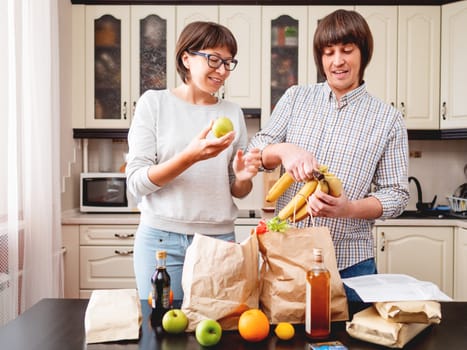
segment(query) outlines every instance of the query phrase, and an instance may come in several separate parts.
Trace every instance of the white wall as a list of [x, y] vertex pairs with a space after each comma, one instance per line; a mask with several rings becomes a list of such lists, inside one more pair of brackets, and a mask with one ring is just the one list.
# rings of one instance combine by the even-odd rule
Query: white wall
[[63, 210], [71, 209], [77, 206], [77, 200], [79, 193], [78, 180], [74, 174], [79, 173], [81, 166], [80, 151], [78, 148], [79, 142], [72, 139], [72, 121], [71, 116], [72, 104], [71, 83], [72, 77], [71, 66], [71, 40], [72, 36], [71, 25], [71, 13], [72, 5], [70, 0], [58, 0], [59, 22], [60, 67], [60, 97], [61, 147], [60, 151], [61, 165], [62, 190], [61, 203]]
[[[463, 170], [466, 163], [467, 165], [467, 140], [460, 140], [426, 141], [414, 140], [409, 142], [409, 147], [410, 151], [421, 151], [421, 158], [410, 158], [409, 163], [409, 176], [414, 176], [420, 181], [422, 189], [424, 202], [431, 202], [434, 196], [437, 195], [437, 200], [436, 204], [448, 204], [446, 196], [452, 195], [458, 186], [467, 182]], [[417, 191], [413, 181], [410, 185], [411, 198], [407, 209], [416, 209], [415, 204], [417, 201]]]

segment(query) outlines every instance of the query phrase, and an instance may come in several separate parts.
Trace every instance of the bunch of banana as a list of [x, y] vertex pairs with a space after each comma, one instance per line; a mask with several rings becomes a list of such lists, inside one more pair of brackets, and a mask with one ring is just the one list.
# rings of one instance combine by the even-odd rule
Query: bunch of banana
[[[333, 174], [328, 172], [328, 167], [324, 165], [321, 165], [318, 172], [315, 173], [315, 178], [305, 183], [300, 190], [279, 213], [277, 217], [281, 220], [285, 220], [288, 219], [294, 223], [302, 220], [309, 216], [306, 203], [308, 197], [318, 189], [335, 197], [341, 196], [342, 190], [342, 182]], [[279, 198], [290, 186], [294, 181], [291, 175], [286, 172], [279, 178], [269, 191], [266, 197], [266, 201], [273, 202]]]

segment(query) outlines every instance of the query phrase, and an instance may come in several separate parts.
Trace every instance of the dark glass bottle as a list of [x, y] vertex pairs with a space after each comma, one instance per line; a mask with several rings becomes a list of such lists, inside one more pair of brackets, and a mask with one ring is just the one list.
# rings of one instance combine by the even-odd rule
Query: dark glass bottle
[[329, 337], [330, 333], [330, 328], [331, 312], [330, 308], [331, 300], [331, 292], [330, 273], [326, 268], [323, 260], [322, 249], [318, 248], [313, 248], [313, 260], [311, 270], [307, 272], [306, 295], [306, 304], [305, 331], [308, 338], [315, 339], [324, 339]]
[[151, 320], [152, 326], [156, 329], [161, 327], [162, 323], [162, 318], [166, 311], [168, 311], [170, 307], [170, 277], [166, 269], [166, 259], [167, 255], [166, 251], [162, 250], [156, 252], [156, 257], [157, 263], [155, 271], [151, 278], [152, 290], [152, 309]]

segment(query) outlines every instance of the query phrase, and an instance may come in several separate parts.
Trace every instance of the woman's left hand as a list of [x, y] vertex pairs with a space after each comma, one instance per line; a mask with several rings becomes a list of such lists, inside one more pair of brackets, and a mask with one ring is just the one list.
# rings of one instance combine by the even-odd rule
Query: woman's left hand
[[255, 148], [244, 154], [242, 149], [237, 150], [237, 152], [233, 162], [233, 169], [235, 173], [237, 181], [244, 181], [251, 180], [258, 172], [258, 170], [261, 165], [261, 154], [259, 149]]

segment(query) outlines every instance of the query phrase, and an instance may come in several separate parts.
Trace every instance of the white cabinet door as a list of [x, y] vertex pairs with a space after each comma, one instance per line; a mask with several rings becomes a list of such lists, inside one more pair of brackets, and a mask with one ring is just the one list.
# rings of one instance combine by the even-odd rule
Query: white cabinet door
[[137, 226], [133, 225], [81, 225], [80, 228], [79, 235], [80, 245], [125, 245], [132, 245], [134, 241]]
[[467, 301], [467, 235], [467, 228], [456, 228], [455, 239], [455, 246], [454, 273], [454, 299], [457, 301]]
[[117, 128], [128, 127], [131, 119], [130, 96], [130, 13], [129, 6], [86, 6], [85, 23], [85, 60], [86, 64], [85, 73], [86, 77], [85, 92], [86, 99], [85, 124], [86, 128]]
[[79, 231], [80, 253], [80, 262], [79, 277], [80, 290], [89, 289], [136, 288], [133, 265], [133, 243], [137, 225], [81, 225]]
[[441, 119], [440, 123], [442, 129], [461, 128], [467, 128], [467, 100], [465, 91], [467, 79], [467, 41], [466, 37], [467, 29], [467, 0], [448, 4], [442, 6], [441, 57]]
[[136, 281], [134, 276], [133, 259], [133, 246], [80, 246], [80, 289], [101, 289], [124, 288], [136, 288]]
[[396, 104], [397, 72], [397, 6], [356, 6], [355, 10], [361, 14], [367, 21], [373, 36], [374, 44], [373, 56], [365, 71], [364, 79], [367, 84], [367, 88], [370, 93], [378, 97], [387, 103]]
[[397, 108], [402, 112], [408, 129], [439, 129], [439, 91], [440, 59], [439, 55], [440, 49], [440, 6], [399, 6], [398, 25], [398, 55], [397, 78]]
[[64, 250], [64, 298], [79, 298], [79, 225], [62, 225], [62, 242]]
[[[309, 38], [307, 21], [308, 13], [308, 6], [263, 6], [262, 11], [262, 81], [261, 126], [264, 127], [268, 120], [271, 112], [278, 100], [289, 86], [297, 84], [306, 84], [307, 76]], [[285, 32], [287, 27], [292, 28], [296, 34], [293, 40], [285, 41]]]
[[261, 6], [219, 6], [219, 22], [231, 30], [237, 40], [238, 48], [237, 58], [239, 63], [234, 71], [230, 75], [225, 84], [224, 93], [222, 97], [230, 101], [238, 103], [243, 108], [259, 108], [261, 105]]
[[395, 273], [406, 274], [423, 281], [429, 281], [435, 283], [443, 292], [452, 297], [453, 293], [453, 256], [454, 236], [453, 227], [422, 227], [386, 226], [388, 227], [377, 227], [377, 265], [379, 273]]

